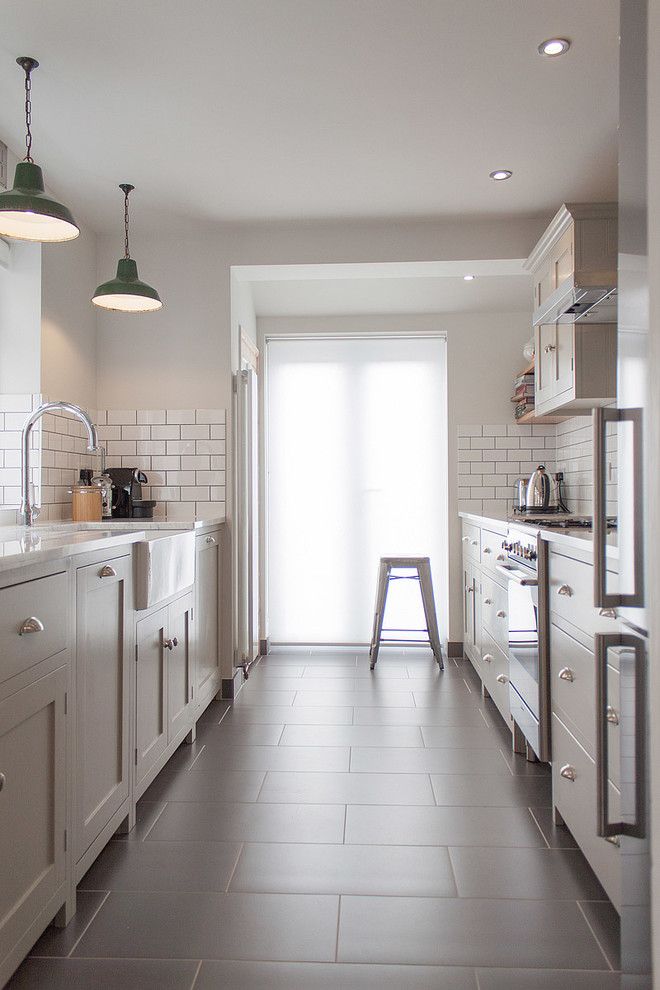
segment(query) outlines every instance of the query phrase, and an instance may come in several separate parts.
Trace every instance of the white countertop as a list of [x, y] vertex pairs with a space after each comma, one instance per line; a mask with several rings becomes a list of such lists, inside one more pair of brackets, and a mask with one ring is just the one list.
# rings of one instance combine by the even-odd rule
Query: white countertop
[[[496, 523], [499, 528], [508, 524], [516, 525], [525, 530], [538, 533], [540, 537], [548, 542], [557, 544], [566, 548], [571, 548], [589, 552], [593, 552], [593, 531], [588, 529], [564, 529], [544, 528], [542, 524], [534, 525], [524, 522], [524, 516], [516, 515], [496, 515], [484, 516], [468, 512], [459, 512], [459, 516], [480, 526], [489, 523]], [[607, 535], [607, 556], [613, 559], [618, 558], [618, 548], [617, 533], [615, 529]]]
[[32, 527], [20, 526], [0, 526], [0, 574], [29, 563], [48, 562], [91, 551], [111, 549], [148, 539], [151, 532], [159, 530], [172, 531], [203, 531], [224, 523], [224, 517], [214, 519], [166, 520], [110, 520], [95, 523], [81, 522], [45, 522]]

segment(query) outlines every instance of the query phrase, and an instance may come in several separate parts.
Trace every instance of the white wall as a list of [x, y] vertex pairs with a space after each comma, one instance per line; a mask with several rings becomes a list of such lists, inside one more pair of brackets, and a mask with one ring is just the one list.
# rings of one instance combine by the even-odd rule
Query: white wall
[[42, 246], [41, 340], [41, 392], [50, 399], [64, 399], [75, 402], [88, 409], [97, 409], [97, 326], [95, 309], [90, 300], [96, 284], [96, 236], [82, 228], [80, 236], [71, 242]]
[[[510, 395], [513, 375], [522, 364], [522, 348], [530, 335], [531, 312], [507, 314], [412, 314], [408, 316], [259, 318], [257, 322], [260, 350], [266, 335], [356, 332], [445, 332], [447, 337], [448, 463], [448, 503], [449, 587], [452, 592], [448, 602], [448, 628], [441, 631], [451, 641], [462, 641], [461, 548], [457, 498], [457, 430], [459, 424], [512, 422]], [[436, 596], [440, 599], [442, 592], [436, 588]]]
[[10, 247], [8, 268], [0, 267], [0, 394], [40, 393], [41, 315], [41, 276], [42, 254], [40, 245], [13, 241]]

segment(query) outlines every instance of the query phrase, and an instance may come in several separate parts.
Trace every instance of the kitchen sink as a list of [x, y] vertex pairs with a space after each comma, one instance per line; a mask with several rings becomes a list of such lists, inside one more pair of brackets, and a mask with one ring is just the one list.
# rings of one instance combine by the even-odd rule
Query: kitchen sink
[[147, 609], [189, 587], [194, 583], [195, 571], [195, 533], [191, 531], [156, 530], [147, 532], [144, 538], [136, 544], [136, 600], [138, 609]]

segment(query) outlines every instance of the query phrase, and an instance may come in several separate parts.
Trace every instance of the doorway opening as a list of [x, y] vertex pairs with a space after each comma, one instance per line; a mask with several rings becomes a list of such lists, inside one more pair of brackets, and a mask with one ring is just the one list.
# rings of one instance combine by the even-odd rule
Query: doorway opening
[[[267, 471], [267, 572], [268, 632], [271, 644], [349, 645], [369, 642], [379, 558], [387, 555], [430, 556], [441, 635], [446, 638], [447, 590], [447, 456], [446, 345], [444, 335], [369, 335], [271, 337], [266, 340], [267, 372], [265, 399]], [[399, 629], [419, 629], [425, 626], [421, 600], [410, 582], [397, 582], [388, 601], [387, 625]]]

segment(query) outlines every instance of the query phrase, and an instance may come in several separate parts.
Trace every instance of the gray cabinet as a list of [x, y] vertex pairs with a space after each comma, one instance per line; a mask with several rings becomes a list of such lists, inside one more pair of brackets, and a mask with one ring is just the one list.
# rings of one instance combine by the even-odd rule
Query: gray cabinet
[[162, 767], [176, 747], [191, 729], [194, 723], [193, 700], [192, 625], [193, 594], [191, 590], [151, 612], [136, 623], [135, 657], [136, 661], [135, 761], [136, 799], [140, 796]]
[[611, 403], [616, 398], [616, 324], [553, 323], [540, 325], [535, 328], [535, 410], [540, 416], [556, 411], [568, 414]]
[[116, 827], [113, 821], [128, 800], [130, 764], [130, 650], [132, 638], [130, 610], [131, 606], [131, 557], [127, 555], [79, 567], [76, 572], [76, 662], [75, 857], [76, 864], [107, 827], [106, 842]]
[[0, 886], [0, 985], [4, 983], [63, 903], [66, 867], [66, 708], [68, 651], [30, 671], [29, 682], [16, 691], [12, 689], [18, 678], [5, 682], [0, 692], [0, 862], [4, 864]]
[[222, 591], [222, 564], [220, 534], [218, 529], [212, 533], [199, 536], [196, 542], [196, 576], [195, 591], [196, 599], [195, 622], [195, 699], [199, 710], [204, 707], [221, 688], [220, 656], [221, 652], [220, 621], [220, 602]]

